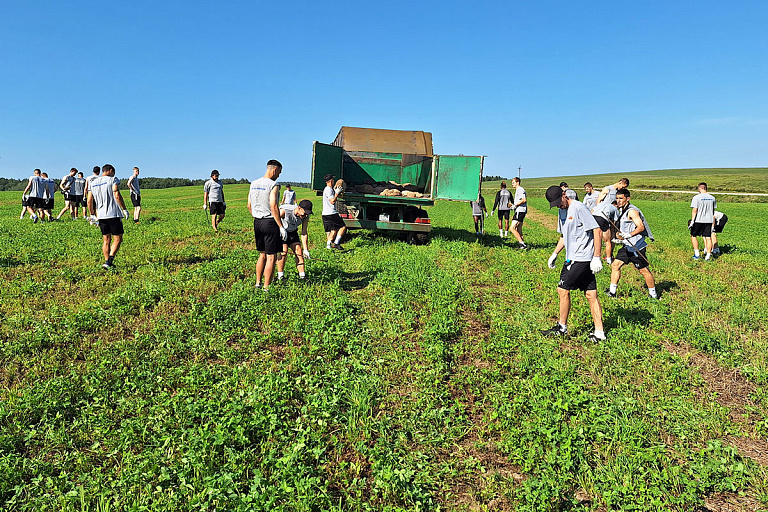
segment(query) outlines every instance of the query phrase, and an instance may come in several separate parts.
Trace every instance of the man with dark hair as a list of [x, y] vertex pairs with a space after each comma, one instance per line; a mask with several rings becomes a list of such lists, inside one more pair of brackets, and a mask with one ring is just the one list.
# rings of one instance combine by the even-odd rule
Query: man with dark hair
[[28, 183], [22, 194], [22, 200], [28, 193], [27, 204], [27, 209], [34, 224], [37, 223], [39, 219], [36, 211], [41, 209], [44, 205], [44, 196], [46, 185], [41, 175], [40, 169], [35, 169], [32, 176], [29, 178]]
[[597, 203], [597, 198], [599, 193], [595, 191], [591, 182], [584, 183], [585, 196], [584, 194], [583, 204], [591, 211], [594, 209]]
[[619, 221], [620, 213], [614, 204], [603, 201], [596, 204], [592, 211], [593, 216], [598, 224], [601, 231], [601, 239], [605, 244], [605, 260], [607, 264], [612, 264], [613, 258], [613, 238], [615, 235], [615, 230], [614, 225]]
[[[510, 214], [513, 203], [512, 204], [513, 197], [510, 191], [507, 189], [506, 182], [502, 181], [500, 185], [500, 189], [496, 194], [492, 211], [492, 213], [498, 209], [498, 226], [501, 239], [508, 235], [510, 223]], [[504, 220], [504, 230], [502, 228]]]
[[484, 234], [484, 229], [483, 214], [486, 218], [488, 216], [487, 209], [485, 203], [484, 197], [478, 192], [478, 197], [476, 201], [471, 201], [470, 204], [472, 211], [475, 229], [475, 234], [479, 236], [480, 235]]
[[44, 217], [51, 221], [53, 220], [52, 211], [54, 207], [55, 192], [57, 187], [54, 179], [48, 177], [47, 173], [43, 172], [41, 175], [45, 182], [44, 204], [42, 211]]
[[132, 176], [128, 180], [127, 184], [130, 191], [130, 198], [134, 208], [133, 217], [134, 224], [138, 224], [140, 222], [141, 204], [141, 194], [138, 175], [139, 176], [139, 167], [134, 167]]
[[336, 204], [338, 198], [343, 192], [343, 188], [339, 187], [333, 188], [335, 177], [330, 174], [325, 174], [324, 179], [326, 186], [323, 191], [323, 202], [322, 217], [324, 229], [327, 234], [327, 244], [326, 248], [331, 249], [344, 250], [341, 245], [341, 241], [347, 229], [343, 220], [337, 211]]
[[276, 160], [268, 160], [264, 176], [255, 180], [251, 183], [247, 202], [247, 206], [254, 219], [254, 235], [257, 249], [259, 253], [256, 270], [256, 288], [262, 287], [263, 278], [263, 290], [267, 292], [273, 278], [276, 256], [281, 251], [283, 242], [287, 240], [288, 234], [282, 223], [279, 208], [279, 195], [280, 187], [276, 181], [282, 170], [282, 164]]
[[558, 323], [552, 328], [541, 332], [545, 336], [563, 336], [568, 334], [567, 321], [571, 306], [570, 291], [577, 289], [583, 291], [589, 303], [595, 329], [589, 336], [590, 341], [598, 342], [606, 340], [603, 328], [602, 310], [597, 293], [595, 274], [603, 269], [600, 256], [599, 228], [594, 218], [586, 207], [575, 198], [576, 194], [570, 188], [564, 191], [558, 186], [553, 185], [547, 189], [545, 196], [551, 207], [559, 207], [560, 213], [558, 223], [558, 231], [561, 235], [554, 251], [548, 260], [548, 267], [554, 269], [558, 253], [565, 247], [566, 259], [562, 269], [557, 289], [559, 298], [559, 312]]
[[71, 189], [74, 182], [76, 173], [78, 172], [76, 168], [71, 168], [67, 175], [64, 176], [61, 180], [59, 186], [64, 196], [65, 203], [64, 207], [56, 217], [58, 220], [65, 212], [69, 210], [73, 219], [76, 217], [76, 207], [72, 205], [70, 195], [72, 195]]
[[220, 172], [214, 169], [211, 173], [211, 177], [204, 185], [203, 209], [207, 211], [210, 207], [211, 223], [214, 231], [218, 232], [218, 224], [222, 221], [225, 216], [226, 205], [223, 192], [223, 184], [219, 181]]
[[90, 216], [96, 216], [103, 238], [102, 251], [105, 261], [101, 266], [105, 269], [110, 270], [115, 268], [114, 259], [120, 247], [124, 231], [122, 222], [123, 218], [127, 219], [129, 215], [118, 187], [120, 182], [115, 176], [115, 168], [109, 164], [105, 164], [102, 168], [102, 174], [90, 182], [87, 199]]
[[[282, 221], [282, 226], [287, 230], [287, 239], [283, 242], [282, 251], [277, 260], [277, 279], [279, 283], [284, 280], [284, 269], [289, 247], [294, 254], [296, 259], [296, 265], [299, 276], [302, 280], [306, 278], [305, 267], [305, 259], [310, 259], [310, 254], [308, 248], [308, 235], [307, 230], [309, 217], [312, 213], [313, 206], [311, 201], [304, 199], [297, 204], [282, 203], [279, 208]], [[297, 231], [301, 226], [301, 234]]]
[[515, 176], [512, 180], [512, 185], [515, 190], [513, 202], [513, 208], [514, 212], [511, 224], [511, 230], [518, 242], [520, 249], [527, 249], [527, 246], [523, 240], [522, 225], [527, 212], [527, 198], [525, 189], [520, 185], [521, 179]]
[[78, 216], [78, 208], [82, 207], [82, 213], [83, 217], [86, 217], [86, 209], [87, 205], [85, 199], [85, 192], [86, 180], [83, 176], [83, 172], [78, 172], [71, 186], [71, 200], [75, 216], [76, 219]]
[[[101, 172], [101, 166], [94, 166], [92, 175], [86, 178], [86, 182], [84, 190], [84, 197], [86, 200], [86, 207], [87, 205], [87, 195], [90, 188], [90, 184], [94, 179], [98, 178]], [[92, 219], [90, 214], [86, 220], [92, 221]]]
[[601, 191], [597, 198], [596, 203], [606, 202], [610, 204], [615, 202], [616, 191], [620, 188], [627, 188], [629, 185], [629, 179], [625, 178], [622, 178], [614, 184], [605, 186]]
[[711, 236], [714, 220], [714, 213], [717, 207], [716, 199], [708, 191], [707, 184], [702, 182], [697, 185], [698, 194], [694, 196], [691, 203], [692, 213], [688, 226], [690, 231], [692, 245], [694, 250], [693, 260], [699, 260], [700, 256], [698, 238], [700, 235], [704, 240], [706, 254], [704, 258], [705, 262], [710, 260], [713, 246]]
[[286, 184], [286, 189], [283, 194], [282, 200], [282, 204], [287, 204], [292, 205], [296, 203], [296, 193], [291, 187], [290, 183]]
[[621, 188], [616, 191], [617, 206], [620, 213], [618, 238], [622, 241], [623, 245], [619, 250], [611, 266], [611, 283], [607, 293], [610, 297], [615, 297], [623, 266], [631, 262], [644, 278], [650, 297], [658, 299], [654, 277], [648, 268], [649, 264], [645, 253], [647, 245], [645, 239], [646, 235], [653, 240], [650, 230], [642, 212], [635, 206], [630, 203], [630, 191], [625, 188]]

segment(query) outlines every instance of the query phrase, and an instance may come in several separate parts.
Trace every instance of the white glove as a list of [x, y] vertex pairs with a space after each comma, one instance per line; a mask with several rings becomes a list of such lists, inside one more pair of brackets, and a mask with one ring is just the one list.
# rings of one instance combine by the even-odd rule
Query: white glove
[[129, 214], [128, 210], [123, 210], [123, 216], [126, 220], [127, 219], [129, 218]]
[[203, 206], [204, 211], [205, 210], [208, 210], [208, 205], [206, 202]]
[[489, 214], [488, 214], [487, 210], [485, 213], [484, 211], [485, 218], [487, 218]]
[[98, 219], [95, 215], [91, 215], [88, 219], [90, 224], [93, 225], [99, 224], [98, 223]]
[[309, 251], [305, 249], [304, 251], [303, 249], [303, 257], [306, 259], [311, 259]]
[[554, 269], [557, 265], [555, 264], [558, 254], [553, 252], [549, 259], [548, 260], [547, 264], [550, 269]]
[[334, 189], [335, 194], [338, 195], [342, 193], [343, 191], [342, 187], [338, 187]]
[[283, 241], [287, 241], [288, 236], [288, 232], [287, 231], [284, 227], [280, 227], [280, 236]]
[[630, 233], [621, 231], [618, 234], [621, 239], [628, 240], [631, 236], [631, 234]]
[[600, 257], [598, 256], [593, 256], [593, 257], [590, 263], [590, 268], [593, 274], [595, 274], [599, 272], [603, 269], [603, 265]]
[[689, 220], [688, 225], [689, 230], [692, 226], [693, 226], [694, 222], [693, 220]]

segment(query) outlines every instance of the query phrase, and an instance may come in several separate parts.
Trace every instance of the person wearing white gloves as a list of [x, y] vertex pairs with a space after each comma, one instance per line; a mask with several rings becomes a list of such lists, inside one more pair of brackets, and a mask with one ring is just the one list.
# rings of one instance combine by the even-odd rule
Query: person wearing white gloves
[[91, 223], [96, 216], [103, 238], [102, 250], [105, 261], [101, 266], [108, 270], [114, 269], [114, 259], [121, 245], [124, 231], [122, 222], [123, 218], [128, 218], [129, 214], [118, 188], [120, 181], [115, 175], [115, 168], [109, 164], [105, 164], [101, 169], [101, 175], [90, 181], [87, 194], [87, 202]]
[[554, 252], [548, 260], [548, 267], [554, 269], [558, 255], [564, 247], [566, 259], [562, 268], [557, 289], [559, 298], [559, 313], [558, 322], [554, 327], [540, 332], [545, 336], [564, 336], [568, 334], [567, 321], [571, 306], [570, 291], [576, 289], [583, 291], [589, 303], [595, 329], [589, 336], [589, 341], [598, 342], [606, 340], [603, 328], [602, 311], [597, 292], [595, 274], [603, 269], [600, 256], [601, 248], [599, 227], [591, 213], [583, 204], [577, 200], [575, 191], [568, 189], [564, 191], [558, 186], [552, 186], [547, 189], [545, 196], [551, 207], [559, 207], [558, 231], [561, 235]]
[[260, 252], [256, 268], [256, 287], [261, 288], [263, 279], [263, 291], [267, 291], [272, 281], [275, 267], [276, 255], [281, 252], [283, 242], [287, 240], [288, 234], [282, 223], [279, 208], [279, 198], [280, 186], [276, 181], [282, 170], [282, 164], [276, 160], [268, 160], [264, 176], [253, 181], [250, 186], [247, 202], [247, 207], [254, 219], [254, 233], [256, 248]]
[[624, 245], [620, 248], [611, 266], [611, 283], [607, 293], [609, 297], [616, 297], [617, 288], [621, 275], [621, 268], [628, 263], [632, 263], [645, 280], [650, 298], [659, 299], [656, 289], [654, 277], [648, 268], [649, 264], [645, 253], [647, 245], [645, 238], [649, 237], [653, 240], [652, 235], [642, 212], [636, 207], [630, 203], [630, 191], [625, 188], [619, 188], [616, 193], [617, 206], [620, 213], [618, 237]]
[[341, 244], [342, 237], [345, 233], [347, 228], [336, 207], [336, 203], [339, 197], [344, 192], [341, 187], [333, 188], [335, 176], [329, 174], [325, 174], [324, 179], [326, 186], [323, 191], [323, 199], [322, 218], [325, 232], [327, 233], [327, 244], [326, 248], [331, 249], [344, 250]]
[[[297, 204], [285, 203], [280, 205], [280, 213], [282, 220], [282, 225], [286, 229], [288, 234], [287, 239], [283, 244], [282, 251], [277, 260], [277, 278], [278, 282], [282, 282], [285, 278], [284, 271], [287, 254], [289, 247], [293, 252], [296, 259], [296, 265], [300, 280], [306, 279], [305, 264], [305, 259], [310, 259], [310, 254], [308, 248], [308, 235], [307, 230], [309, 217], [312, 213], [313, 206], [311, 201], [304, 199]], [[301, 234], [297, 231], [301, 226]]]

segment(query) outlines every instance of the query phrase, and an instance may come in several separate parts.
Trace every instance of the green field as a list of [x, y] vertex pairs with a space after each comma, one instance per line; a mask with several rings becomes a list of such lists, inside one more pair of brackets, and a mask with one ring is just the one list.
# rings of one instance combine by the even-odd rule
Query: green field
[[[736, 510], [758, 510], [768, 505], [768, 330], [765, 324], [768, 246], [753, 226], [764, 225], [768, 204], [732, 203], [723, 209], [731, 219], [720, 239], [724, 254], [712, 262], [693, 262], [685, 224], [690, 215], [687, 202], [638, 201], [657, 237], [648, 252], [662, 300], [649, 300], [638, 273], [626, 267], [616, 300], [601, 294], [608, 341], [597, 346], [585, 340], [593, 325], [584, 299], [575, 295], [568, 340], [544, 339], [537, 332], [556, 321], [558, 272], [545, 264], [557, 240], [554, 212], [537, 196], [525, 224], [528, 252], [492, 235], [477, 241], [467, 203], [440, 202], [430, 210], [434, 240], [419, 247], [367, 231], [355, 231], [342, 254], [325, 250], [320, 217], [309, 222], [312, 255], [328, 260], [308, 262], [308, 283], [298, 283], [292, 259], [287, 266], [288, 283], [265, 293], [255, 289], [252, 223], [245, 209], [246, 186], [227, 186], [228, 210], [219, 234], [212, 233], [198, 187], [144, 191], [142, 224], [128, 224], [116, 271], [102, 270], [99, 230], [80, 220], [37, 225], [19, 219], [19, 193], [0, 193], [0, 394], [0, 510], [111, 510], [662, 510], [691, 511], [730, 502]], [[299, 198], [312, 198], [319, 212], [321, 199], [299, 188]], [[597, 276], [599, 291], [608, 286], [606, 270]], [[497, 232], [489, 217], [488, 233]]]

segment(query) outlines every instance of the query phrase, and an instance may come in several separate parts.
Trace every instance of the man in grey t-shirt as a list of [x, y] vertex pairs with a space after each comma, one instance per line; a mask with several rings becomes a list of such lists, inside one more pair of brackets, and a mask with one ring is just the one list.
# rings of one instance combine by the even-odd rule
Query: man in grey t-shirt
[[127, 184], [129, 189], [131, 202], [134, 207], [133, 218], [134, 223], [137, 224], [140, 222], [141, 206], [141, 195], [139, 179], [139, 175], [140, 171], [138, 167], [134, 167], [132, 176], [128, 180]]
[[264, 176], [253, 181], [250, 186], [248, 195], [247, 206], [254, 219], [254, 237], [259, 256], [256, 268], [256, 287], [262, 287], [263, 278], [263, 290], [267, 291], [272, 281], [277, 254], [281, 252], [283, 243], [287, 238], [287, 232], [282, 223], [279, 210], [279, 197], [280, 187], [276, 182], [282, 170], [282, 164], [276, 160], [268, 160]]
[[76, 168], [71, 168], [68, 174], [63, 177], [60, 182], [59, 187], [64, 195], [65, 205], [56, 218], [60, 219], [65, 212], [70, 211], [72, 219], [76, 218], [76, 206], [72, 204], [71, 195], [73, 195], [72, 188], [75, 178], [76, 173], [78, 172]]
[[553, 328], [541, 332], [546, 336], [562, 336], [568, 334], [567, 321], [571, 306], [570, 291], [576, 289], [583, 291], [589, 303], [595, 329], [589, 336], [590, 341], [598, 342], [606, 339], [603, 328], [602, 311], [597, 292], [595, 274], [603, 269], [600, 257], [600, 230], [597, 223], [591, 213], [582, 203], [575, 199], [577, 193], [570, 189], [563, 191], [559, 186], [553, 185], [547, 189], [545, 196], [551, 207], [558, 207], [565, 215], [559, 215], [558, 230], [561, 236], [554, 251], [548, 261], [548, 266], [554, 269], [558, 254], [565, 247], [566, 257], [557, 288], [560, 304], [558, 322]]
[[35, 211], [40, 210], [45, 206], [43, 196], [44, 196], [45, 182], [41, 175], [41, 169], [35, 169], [26, 186], [22, 194], [22, 201], [28, 193], [27, 204], [27, 209], [34, 224], [39, 221], [39, 217]]
[[[284, 271], [287, 254], [289, 247], [293, 252], [296, 259], [296, 265], [299, 276], [302, 280], [306, 278], [305, 267], [305, 259], [310, 259], [310, 254], [308, 248], [308, 234], [307, 229], [310, 215], [312, 214], [313, 206], [311, 201], [304, 199], [297, 204], [281, 204], [279, 208], [283, 226], [287, 232], [287, 238], [283, 243], [282, 251], [277, 260], [277, 278], [278, 282], [285, 280]], [[299, 235], [299, 228], [301, 228], [301, 232]]]
[[211, 178], [204, 184], [203, 209], [206, 210], [210, 209], [211, 219], [211, 224], [214, 231], [218, 232], [218, 226], [225, 216], [226, 204], [223, 192], [223, 184], [219, 181], [220, 172], [214, 169], [211, 173]]
[[345, 233], [347, 228], [336, 207], [336, 203], [339, 197], [343, 192], [343, 188], [339, 187], [333, 188], [335, 176], [329, 174], [325, 174], [324, 179], [326, 186], [323, 191], [323, 199], [322, 218], [324, 229], [327, 235], [327, 243], [326, 248], [331, 249], [344, 250], [341, 245], [341, 241]]
[[514, 212], [511, 224], [511, 229], [512, 233], [518, 241], [520, 249], [528, 249], [523, 239], [522, 226], [527, 210], [527, 197], [525, 189], [520, 184], [520, 178], [514, 177], [512, 180], [512, 184], [515, 191], [512, 208]]
[[701, 182], [697, 187], [699, 193], [693, 197], [691, 204], [692, 212], [688, 227], [690, 231], [692, 244], [694, 251], [693, 260], [700, 260], [699, 244], [697, 237], [701, 236], [704, 240], [706, 254], [704, 258], [707, 261], [711, 259], [712, 247], [713, 247], [711, 235], [714, 218], [714, 213], [717, 206], [715, 197], [708, 193], [707, 183]]
[[114, 268], [114, 259], [120, 247], [124, 231], [122, 223], [123, 218], [128, 218], [128, 212], [118, 187], [120, 182], [115, 176], [115, 168], [109, 164], [105, 164], [102, 168], [102, 174], [90, 182], [88, 192], [87, 201], [90, 214], [97, 217], [99, 227], [103, 237], [102, 251], [105, 261], [102, 267], [109, 270]]
[[296, 203], [296, 192], [292, 190], [291, 185], [286, 183], [286, 189], [283, 193], [282, 204], [286, 204], [293, 205]]
[[[513, 197], [511, 193], [507, 188], [505, 182], [501, 182], [500, 189], [496, 194], [492, 211], [492, 213], [498, 209], [498, 225], [500, 237], [504, 238], [508, 235], [510, 220], [510, 214], [513, 204]], [[502, 222], [506, 222], [503, 227]]]

